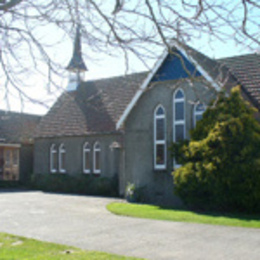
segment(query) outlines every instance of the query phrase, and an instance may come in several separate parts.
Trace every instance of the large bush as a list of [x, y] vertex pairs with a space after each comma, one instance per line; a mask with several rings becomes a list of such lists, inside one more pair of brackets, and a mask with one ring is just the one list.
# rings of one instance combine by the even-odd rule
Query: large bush
[[219, 96], [218, 101], [205, 112], [202, 119], [191, 133], [191, 142], [187, 142], [175, 147], [175, 155], [178, 155], [183, 166], [173, 172], [175, 188], [175, 193], [180, 196], [187, 205], [200, 209], [253, 212], [260, 212], [260, 126], [253, 116], [255, 110], [242, 100], [240, 95], [239, 88], [235, 88], [228, 98], [223, 93]]

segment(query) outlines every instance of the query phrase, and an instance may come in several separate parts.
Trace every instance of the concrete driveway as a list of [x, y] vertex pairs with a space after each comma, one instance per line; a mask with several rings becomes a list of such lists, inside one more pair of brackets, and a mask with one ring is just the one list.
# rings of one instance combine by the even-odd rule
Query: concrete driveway
[[105, 205], [117, 199], [51, 194], [39, 192], [0, 192], [0, 231], [47, 241], [60, 243], [78, 247], [89, 250], [96, 250], [120, 254], [128, 256], [135, 256], [150, 259], [168, 259], [172, 260], [185, 259], [191, 260], [198, 259], [233, 259], [237, 260], [241, 259], [260, 260], [260, 229], [237, 228], [196, 224], [147, 220], [116, 216], [108, 212]]

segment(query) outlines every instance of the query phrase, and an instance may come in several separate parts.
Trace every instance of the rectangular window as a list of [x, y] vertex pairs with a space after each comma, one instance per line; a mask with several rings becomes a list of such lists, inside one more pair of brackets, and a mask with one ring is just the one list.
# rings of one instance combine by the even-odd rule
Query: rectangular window
[[52, 144], [50, 148], [50, 172], [52, 173], [56, 173], [58, 168], [58, 162], [57, 153], [57, 149], [55, 144]]
[[65, 153], [64, 152], [60, 154], [60, 172], [65, 172]]
[[64, 143], [63, 145], [62, 143], [59, 147], [59, 172], [61, 173], [65, 173], [66, 171], [65, 166], [66, 168], [65, 164], [66, 166], [65, 162], [66, 164], [66, 151]]
[[97, 141], [94, 145], [93, 153], [94, 155], [94, 173], [96, 174], [100, 174], [101, 172], [101, 147], [99, 143]]
[[96, 172], [99, 172], [100, 170], [100, 153], [101, 152], [97, 151], [95, 153], [95, 168]]
[[85, 152], [85, 160], [84, 171], [86, 172], [90, 172], [90, 152]]
[[175, 142], [179, 142], [184, 140], [185, 139], [184, 134], [184, 125], [182, 124], [178, 125], [180, 124], [177, 125], [176, 123], [175, 128]]
[[86, 170], [90, 170], [90, 153], [86, 153], [85, 156], [85, 168]]
[[159, 140], [164, 140], [165, 136], [164, 137], [165, 127], [165, 121], [164, 123], [165, 119], [163, 118], [157, 118], [156, 123], [156, 127], [157, 131], [156, 132], [156, 139]]
[[184, 102], [176, 102], [175, 105], [175, 119], [176, 121], [180, 120], [184, 120]]
[[52, 169], [52, 172], [56, 172], [58, 167], [57, 153], [53, 153]]
[[163, 165], [165, 164], [164, 160], [165, 156], [165, 145], [163, 144], [157, 144], [156, 147], [156, 165]]

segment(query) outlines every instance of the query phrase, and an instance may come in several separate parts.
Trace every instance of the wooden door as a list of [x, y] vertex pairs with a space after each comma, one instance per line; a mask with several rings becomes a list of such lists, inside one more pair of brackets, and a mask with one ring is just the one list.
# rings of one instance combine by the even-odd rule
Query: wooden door
[[4, 165], [3, 176], [3, 180], [7, 180], [12, 181], [19, 180], [19, 149], [17, 148], [4, 148]]

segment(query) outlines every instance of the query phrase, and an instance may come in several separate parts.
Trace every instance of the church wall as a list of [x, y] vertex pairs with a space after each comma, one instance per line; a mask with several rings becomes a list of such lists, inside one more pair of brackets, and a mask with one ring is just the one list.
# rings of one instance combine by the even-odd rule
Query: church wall
[[[34, 159], [34, 174], [65, 174], [73, 176], [79, 176], [83, 174], [83, 146], [87, 141], [90, 146], [90, 153], [91, 169], [89, 174], [94, 174], [93, 169], [93, 147], [95, 142], [99, 142], [101, 149], [100, 159], [101, 173], [97, 176], [106, 177], [112, 177], [116, 174], [118, 174], [118, 162], [116, 162], [118, 155], [117, 150], [110, 147], [112, 143], [116, 141], [119, 142], [120, 140], [120, 135], [114, 134], [109, 135], [97, 135], [74, 137], [67, 137], [45, 138], [39, 138], [35, 140]], [[53, 143], [58, 148], [62, 144], [64, 144], [66, 152], [65, 157], [65, 173], [51, 173], [50, 166], [50, 149]]]
[[140, 99], [131, 112], [125, 123], [125, 137], [124, 141], [125, 155], [125, 177], [124, 186], [129, 182], [134, 184], [138, 187], [143, 188], [145, 198], [148, 202], [152, 202], [164, 204], [179, 204], [180, 200], [173, 195], [173, 179], [172, 174], [173, 164], [173, 160], [167, 148], [167, 166], [165, 170], [154, 170], [154, 112], [156, 107], [160, 104], [164, 106], [166, 114], [166, 133], [167, 147], [171, 146], [173, 139], [173, 96], [177, 88], [181, 88], [185, 93], [185, 118], [186, 138], [189, 138], [189, 132], [193, 125], [193, 116], [194, 102], [200, 100], [208, 104], [214, 95], [214, 91], [210, 91], [199, 82], [194, 82], [193, 87], [185, 80], [180, 81], [172, 80], [171, 81], [157, 82], [153, 83]]

